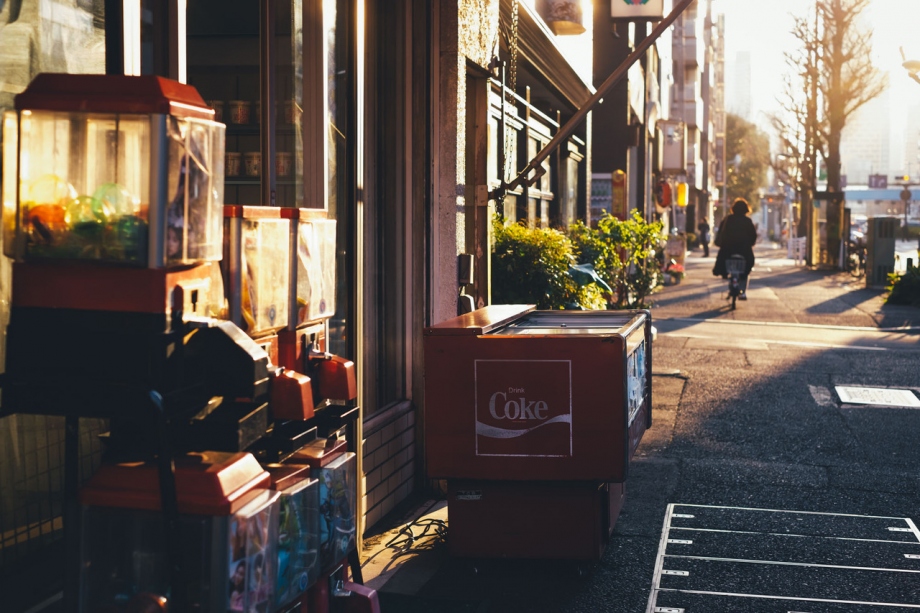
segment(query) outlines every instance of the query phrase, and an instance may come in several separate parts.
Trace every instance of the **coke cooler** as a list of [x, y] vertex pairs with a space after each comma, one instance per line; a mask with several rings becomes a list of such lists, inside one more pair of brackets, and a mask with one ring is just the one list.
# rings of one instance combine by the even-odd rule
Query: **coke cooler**
[[429, 477], [447, 479], [451, 553], [458, 555], [597, 559], [602, 553], [622, 506], [630, 461], [644, 433], [651, 425], [651, 319], [649, 311], [537, 311], [530, 305], [493, 305], [425, 329], [426, 457]]

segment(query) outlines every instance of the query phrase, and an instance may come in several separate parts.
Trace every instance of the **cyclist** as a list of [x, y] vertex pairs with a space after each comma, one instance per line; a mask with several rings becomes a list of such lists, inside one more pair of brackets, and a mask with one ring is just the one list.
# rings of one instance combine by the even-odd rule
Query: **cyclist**
[[754, 266], [755, 260], [753, 248], [757, 238], [757, 231], [752, 221], [748, 216], [752, 210], [746, 199], [738, 198], [732, 205], [732, 213], [723, 220], [718, 230], [715, 243], [720, 247], [713, 270], [714, 275], [727, 278], [725, 259], [732, 255], [740, 255], [744, 257], [746, 262], [745, 272], [739, 279], [741, 289], [740, 300], [746, 300], [746, 292], [749, 275]]

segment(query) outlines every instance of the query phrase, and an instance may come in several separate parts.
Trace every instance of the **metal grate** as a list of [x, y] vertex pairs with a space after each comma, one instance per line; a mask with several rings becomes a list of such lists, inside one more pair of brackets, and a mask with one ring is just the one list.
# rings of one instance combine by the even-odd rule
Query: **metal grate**
[[[0, 577], [15, 569], [16, 564], [27, 556], [39, 554], [63, 536], [62, 512], [63, 508], [65, 419], [61, 417], [30, 415], [14, 415], [0, 418]], [[106, 420], [83, 419], [80, 423], [80, 482], [91, 476], [99, 463], [102, 454], [97, 436], [108, 428]]]

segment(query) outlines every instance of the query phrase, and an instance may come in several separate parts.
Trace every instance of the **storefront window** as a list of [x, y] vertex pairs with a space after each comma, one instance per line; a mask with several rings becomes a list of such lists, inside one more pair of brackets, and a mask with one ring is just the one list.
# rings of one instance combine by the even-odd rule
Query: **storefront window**
[[325, 113], [328, 122], [327, 145], [327, 208], [329, 217], [337, 220], [337, 311], [330, 323], [330, 351], [355, 359], [354, 321], [356, 313], [354, 307], [354, 254], [352, 249], [355, 218], [352, 205], [354, 177], [351, 177], [349, 152], [350, 148], [352, 84], [353, 79], [350, 27], [352, 23], [349, 0], [323, 0], [323, 15], [326, 64], [327, 104]]
[[[0, 418], [0, 536], [0, 590], [13, 596], [12, 602], [2, 605], [15, 607], [21, 594], [35, 594], [37, 598], [46, 597], [55, 589], [55, 583], [46, 578], [60, 576], [63, 571], [61, 555], [54, 556], [52, 547], [62, 536], [64, 418], [34, 415], [14, 415]], [[25, 89], [36, 75], [43, 72], [80, 73], [105, 73], [105, 18], [103, 2], [90, 0], [44, 0], [40, 2], [16, 2], [9, 0], [0, 5], [0, 111], [12, 109], [14, 96]], [[98, 464], [100, 452], [97, 436], [104, 427], [104, 421], [83, 419], [80, 424], [81, 442], [81, 476], [88, 476]], [[10, 261], [0, 255], [0, 366], [5, 358], [5, 332], [9, 317], [11, 274]], [[24, 565], [30, 561], [44, 571], [25, 573]]]

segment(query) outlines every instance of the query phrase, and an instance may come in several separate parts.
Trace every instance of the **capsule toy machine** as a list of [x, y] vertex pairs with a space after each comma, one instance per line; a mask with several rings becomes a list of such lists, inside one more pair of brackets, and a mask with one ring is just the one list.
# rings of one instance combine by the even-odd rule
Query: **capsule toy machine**
[[[194, 611], [193, 602], [207, 608], [225, 600], [208, 586], [188, 584], [191, 576], [213, 585], [230, 581], [232, 518], [262, 517], [260, 524], [270, 526], [276, 513], [267, 475], [247, 450], [267, 435], [269, 396], [276, 393], [278, 372], [265, 350], [231, 322], [218, 319], [225, 307], [217, 263], [223, 254], [223, 128], [193, 87], [158, 77], [42, 74], [15, 98], [15, 110], [3, 115], [3, 248], [14, 259], [11, 313], [7, 331], [7, 369], [3, 376], [3, 413], [61, 414], [67, 422], [64, 453], [65, 611], [120, 611], [139, 594], [165, 611]], [[103, 438], [103, 467], [78, 496], [78, 421], [84, 417], [108, 418], [110, 431]], [[163, 551], [150, 553], [144, 527], [159, 516]], [[191, 475], [219, 475], [210, 499], [197, 506], [200, 480]], [[265, 551], [258, 573], [274, 574], [270, 552]], [[296, 406], [304, 395], [280, 394]], [[209, 455], [219, 452], [238, 453], [231, 459]], [[270, 606], [262, 588], [257, 602]], [[115, 559], [119, 569], [102, 570]], [[157, 574], [166, 567], [167, 583]], [[224, 558], [207, 557], [219, 549]]]
[[272, 477], [272, 486], [280, 495], [277, 555], [276, 611], [301, 611], [306, 592], [317, 580], [320, 568], [319, 539], [319, 482], [311, 476], [310, 466], [302, 465], [269, 464], [266, 468]]
[[304, 208], [284, 209], [283, 214], [291, 220], [291, 266], [290, 325], [279, 333], [279, 352], [282, 366], [306, 373], [313, 379], [314, 393], [317, 402], [333, 406], [345, 406], [357, 397], [356, 375], [354, 363], [345, 357], [329, 353], [327, 344], [330, 322], [336, 311], [336, 221], [327, 218], [324, 211]]
[[312, 612], [325, 612], [331, 610], [379, 612], [379, 601], [376, 591], [361, 585], [360, 566], [353, 563], [357, 555], [357, 461], [355, 453], [347, 450], [346, 440], [330, 436], [305, 446], [287, 460], [286, 464], [308, 466], [318, 485], [318, 505], [319, 578], [305, 594], [305, 608]]
[[183, 354], [172, 350], [193, 320], [203, 325], [220, 310], [220, 289], [213, 282], [216, 263], [221, 259], [224, 129], [193, 87], [158, 77], [40, 74], [15, 100], [15, 110], [3, 115], [3, 253], [14, 259], [11, 313], [7, 334], [8, 365], [4, 381], [4, 402], [20, 411], [124, 415], [123, 404], [150, 404], [145, 398], [152, 389], [169, 399], [171, 406], [199, 404], [208, 395], [198, 381], [182, 375]]
[[277, 332], [289, 324], [290, 270], [290, 243], [291, 221], [283, 216], [280, 207], [224, 205], [225, 252], [221, 267], [227, 288], [230, 320], [265, 348], [274, 364], [279, 364]]
[[[279, 604], [285, 612], [299, 607], [320, 613], [329, 610], [336, 595], [352, 594], [349, 603], [363, 602], [364, 586], [349, 582], [350, 590], [336, 588], [338, 580], [345, 586], [347, 565], [361, 582], [356, 544], [357, 496], [356, 454], [346, 449], [355, 442], [354, 420], [359, 416], [354, 362], [328, 351], [329, 320], [335, 313], [335, 290], [336, 224], [321, 210], [269, 207], [241, 207], [225, 206], [225, 259], [223, 265], [229, 318], [276, 358], [280, 373], [272, 382], [269, 432], [252, 450], [283, 482], [292, 483], [292, 477], [282, 475], [286, 469], [307, 470], [313, 486], [292, 485], [282, 495], [283, 510], [301, 509], [304, 517], [314, 517], [317, 524], [297, 538], [279, 542]], [[318, 514], [312, 516], [303, 505], [315, 495]], [[315, 568], [307, 568], [311, 551]]]
[[450, 544], [453, 555], [562, 558], [592, 560], [601, 557], [622, 506], [630, 462], [644, 432], [651, 426], [651, 319], [648, 311], [538, 311], [527, 305], [493, 305], [425, 329], [426, 457], [429, 477], [447, 479]]
[[[80, 611], [115, 613], [139, 611], [272, 611], [277, 595], [279, 493], [270, 490], [270, 476], [249, 453], [205, 452], [185, 455], [175, 461], [175, 476], [179, 513], [174, 529], [177, 539], [172, 541], [166, 531], [160, 501], [156, 464], [149, 462], [103, 464], [80, 492], [83, 509], [81, 557], [84, 569], [80, 585]], [[177, 562], [184, 570], [180, 581], [175, 581], [170, 572], [170, 565]]]

